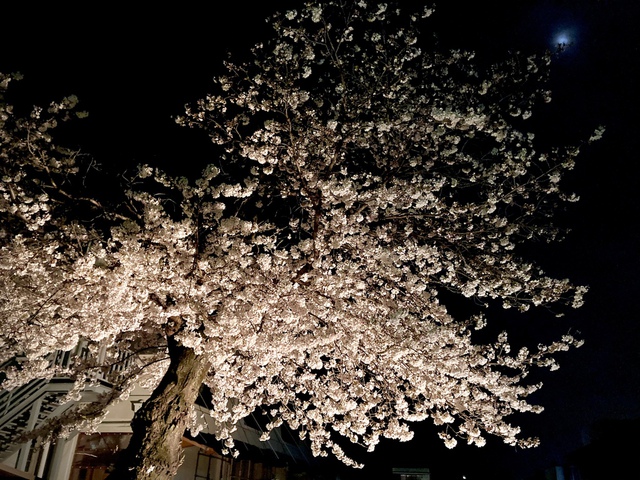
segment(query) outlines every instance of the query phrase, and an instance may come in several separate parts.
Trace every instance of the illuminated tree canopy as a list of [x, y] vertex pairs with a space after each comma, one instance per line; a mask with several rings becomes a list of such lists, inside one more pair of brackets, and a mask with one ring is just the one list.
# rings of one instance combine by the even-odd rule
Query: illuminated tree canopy
[[[554, 241], [559, 233], [549, 219], [560, 203], [577, 199], [559, 188], [563, 173], [574, 166], [577, 147], [541, 151], [525, 123], [537, 102], [550, 101], [544, 82], [550, 57], [515, 56], [489, 68], [475, 66], [472, 52], [431, 50], [417, 30], [433, 12], [407, 13], [387, 4], [330, 0], [273, 17], [274, 39], [255, 47], [251, 62], [227, 64], [211, 95], [188, 107], [178, 123], [205, 130], [221, 152], [197, 179], [171, 176], [147, 164], [114, 195], [102, 199], [83, 188], [81, 164], [73, 152], [58, 147], [50, 135], [57, 123], [72, 115], [77, 99], [70, 97], [21, 119], [0, 96], [0, 362], [7, 362], [1, 388], [11, 389], [37, 378], [67, 376], [77, 381], [69, 401], [125, 357], [128, 368], [109, 379], [114, 389], [94, 403], [80, 404], [39, 432], [95, 427], [110, 404], [125, 396], [138, 381], [158, 388], [132, 421], [134, 435], [127, 462], [119, 467], [118, 478], [171, 478], [180, 461], [179, 440], [186, 428], [198, 429], [191, 410], [201, 384], [210, 390], [218, 437], [232, 450], [233, 425], [260, 406], [272, 415], [271, 429], [285, 423], [309, 441], [315, 455], [333, 454], [348, 464], [355, 464], [339, 447], [344, 438], [372, 450], [382, 437], [404, 441], [411, 439], [410, 423], [429, 419], [441, 427], [441, 437], [450, 448], [459, 440], [482, 446], [490, 434], [512, 445], [533, 446], [508, 419], [513, 412], [541, 411], [526, 400], [539, 386], [524, 381], [532, 366], [556, 367], [554, 353], [580, 343], [568, 334], [552, 344], [511, 352], [505, 332], [488, 344], [477, 344], [472, 333], [490, 321], [485, 314], [492, 304], [520, 310], [560, 303], [580, 307], [585, 289], [548, 275], [518, 254], [519, 245], [534, 240]], [[86, 343], [86, 354], [64, 370], [48, 361], [52, 352], [73, 350], [81, 341]], [[460, 319], [450, 314], [445, 298], [476, 305], [474, 315]], [[4, 74], [0, 79], [3, 93], [12, 77]]]

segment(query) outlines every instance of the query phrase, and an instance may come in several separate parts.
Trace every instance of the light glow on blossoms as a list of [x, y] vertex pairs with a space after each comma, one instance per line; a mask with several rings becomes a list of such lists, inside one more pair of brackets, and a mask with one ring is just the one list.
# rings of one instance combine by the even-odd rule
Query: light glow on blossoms
[[[205, 368], [204, 383], [210, 390], [219, 439], [232, 449], [231, 432], [238, 421], [260, 407], [271, 413], [271, 429], [285, 423], [309, 441], [315, 456], [331, 454], [354, 466], [339, 444], [346, 439], [372, 451], [382, 438], [410, 440], [412, 422], [433, 420], [448, 448], [461, 441], [482, 446], [491, 434], [511, 445], [534, 446], [508, 418], [515, 412], [540, 412], [526, 398], [540, 386], [525, 381], [532, 366], [556, 368], [555, 353], [580, 344], [571, 335], [533, 349], [511, 347], [505, 332], [489, 344], [475, 344], [471, 331], [491, 322], [486, 310], [491, 304], [519, 310], [564, 303], [580, 306], [585, 289], [548, 275], [518, 254], [522, 242], [557, 239], [560, 232], [548, 219], [560, 203], [576, 199], [560, 189], [561, 180], [579, 152], [573, 147], [541, 151], [526, 122], [536, 104], [550, 98], [544, 84], [549, 57], [514, 57], [489, 69], [477, 68], [469, 51], [430, 52], [416, 29], [432, 11], [407, 14], [389, 5], [333, 1], [312, 4], [273, 18], [274, 40], [254, 48], [254, 61], [240, 66], [229, 62], [213, 93], [188, 108], [178, 123], [204, 129], [221, 151], [198, 179], [177, 178], [143, 165], [116, 206], [63, 189], [78, 167], [74, 155], [61, 155], [44, 136], [53, 122], [45, 115], [16, 121], [9, 107], [2, 104], [0, 273], [0, 364], [20, 355], [20, 367], [5, 366], [3, 389], [64, 373], [82, 385], [125, 355], [133, 359], [124, 373], [110, 378], [117, 393], [76, 409], [75, 421], [91, 422], [146, 374], [150, 384], [159, 384], [177, 347], [194, 355]], [[46, 360], [52, 352], [72, 350], [80, 341], [87, 343], [85, 355], [64, 372], [57, 372]], [[451, 315], [445, 300], [451, 294], [475, 302], [475, 312], [466, 319]], [[70, 204], [89, 205], [93, 220], [72, 214]], [[67, 114], [68, 101], [52, 108], [47, 115]]]

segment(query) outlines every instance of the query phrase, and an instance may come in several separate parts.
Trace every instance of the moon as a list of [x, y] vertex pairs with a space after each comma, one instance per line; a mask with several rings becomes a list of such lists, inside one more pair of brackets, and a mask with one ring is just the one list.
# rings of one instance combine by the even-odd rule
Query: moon
[[552, 47], [556, 48], [560, 46], [561, 47], [565, 47], [573, 45], [576, 43], [578, 35], [577, 28], [575, 27], [568, 27], [564, 28], [560, 28], [553, 32], [551, 41]]

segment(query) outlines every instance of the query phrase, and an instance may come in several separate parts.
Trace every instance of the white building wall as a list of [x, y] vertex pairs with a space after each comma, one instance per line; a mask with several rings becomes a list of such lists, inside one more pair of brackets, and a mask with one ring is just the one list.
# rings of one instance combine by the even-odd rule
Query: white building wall
[[[231, 480], [235, 462], [244, 469], [249, 469], [256, 472], [267, 467], [261, 464], [259, 458], [252, 462], [245, 461], [241, 465], [239, 461], [228, 458], [218, 458], [202, 454], [197, 445], [184, 448], [184, 461], [175, 480]], [[287, 444], [283, 439], [278, 429], [272, 432], [270, 439], [264, 443], [260, 441], [261, 431], [250, 427], [240, 420], [237, 430], [233, 435], [237, 441], [263, 449], [270, 449], [274, 459], [289, 459], [296, 463], [305, 464], [309, 459], [299, 446]], [[131, 433], [130, 423], [135, 412], [150, 395], [151, 391], [137, 386], [128, 398], [111, 406], [102, 422], [97, 426], [97, 432], [104, 434], [126, 434]], [[55, 444], [47, 445], [52, 451], [48, 468], [49, 474], [46, 480], [68, 480], [71, 472], [78, 441], [78, 432], [67, 439], [59, 439]], [[198, 407], [203, 426], [202, 432], [215, 435], [216, 427], [206, 408]], [[1, 462], [14, 468], [26, 454], [19, 455], [19, 450]], [[283, 468], [271, 468], [269, 475], [275, 480], [285, 480], [287, 469]], [[43, 456], [42, 461], [32, 467], [41, 474], [44, 470], [47, 454]], [[99, 392], [86, 392], [85, 401], [91, 401]]]

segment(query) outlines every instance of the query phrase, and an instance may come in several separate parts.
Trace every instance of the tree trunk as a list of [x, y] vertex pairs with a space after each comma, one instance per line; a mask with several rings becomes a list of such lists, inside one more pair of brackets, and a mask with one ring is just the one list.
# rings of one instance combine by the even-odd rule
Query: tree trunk
[[168, 335], [170, 365], [165, 375], [150, 397], [135, 414], [131, 423], [133, 434], [128, 448], [122, 452], [114, 469], [107, 478], [114, 480], [169, 480], [173, 478], [182, 461], [181, 439], [188, 424], [190, 409], [194, 404], [204, 379], [209, 369], [209, 363], [199, 356], [191, 349], [177, 344], [172, 335]]

